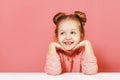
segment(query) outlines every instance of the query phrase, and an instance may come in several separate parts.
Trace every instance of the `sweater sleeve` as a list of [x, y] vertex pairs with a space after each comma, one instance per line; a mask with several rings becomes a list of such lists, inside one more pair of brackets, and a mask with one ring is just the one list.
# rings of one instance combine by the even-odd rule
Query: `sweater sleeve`
[[82, 72], [85, 74], [93, 74], [97, 73], [98, 69], [97, 60], [95, 56], [93, 55], [84, 55], [82, 58], [81, 65], [82, 63]]
[[56, 53], [52, 53], [54, 54], [48, 54], [46, 58], [45, 71], [47, 74], [53, 75], [57, 75], [61, 73], [62, 72], [60, 59], [59, 55]]

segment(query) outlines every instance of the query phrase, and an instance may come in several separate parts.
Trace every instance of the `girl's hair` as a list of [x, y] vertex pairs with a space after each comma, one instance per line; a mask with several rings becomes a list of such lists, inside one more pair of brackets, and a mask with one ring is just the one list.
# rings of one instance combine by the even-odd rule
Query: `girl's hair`
[[65, 13], [61, 12], [57, 13], [53, 18], [53, 21], [56, 26], [55, 33], [57, 37], [58, 33], [58, 29], [59, 23], [63, 21], [64, 20], [70, 19], [71, 20], [75, 20], [80, 23], [80, 27], [79, 25], [80, 29], [80, 31], [82, 35], [81, 34], [81, 39], [84, 39], [85, 34], [84, 29], [85, 22], [87, 21], [85, 13], [79, 11], [75, 11], [74, 14], [66, 15]]

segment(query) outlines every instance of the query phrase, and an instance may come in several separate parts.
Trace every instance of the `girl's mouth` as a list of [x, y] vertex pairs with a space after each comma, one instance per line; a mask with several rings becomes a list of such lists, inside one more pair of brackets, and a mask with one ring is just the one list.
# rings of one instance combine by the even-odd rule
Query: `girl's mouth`
[[68, 46], [72, 45], [74, 42], [64, 42], [65, 45]]

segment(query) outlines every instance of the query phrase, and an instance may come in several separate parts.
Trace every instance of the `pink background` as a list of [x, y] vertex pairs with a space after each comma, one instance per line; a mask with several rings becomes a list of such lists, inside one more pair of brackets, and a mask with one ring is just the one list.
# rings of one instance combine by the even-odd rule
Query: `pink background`
[[49, 42], [53, 41], [54, 35], [54, 30], [55, 26], [52, 21], [53, 16], [60, 11], [68, 13], [72, 13], [76, 10], [78, 10], [82, 11], [86, 13], [88, 19], [85, 27], [86, 33], [86, 38], [90, 40], [92, 43], [94, 48], [95, 54], [98, 60], [99, 70], [99, 72], [105, 72], [107, 71], [112, 72], [112, 71], [116, 72], [120, 71], [120, 37], [119, 38], [120, 32], [120, 11], [119, 9], [120, 5], [120, 1], [118, 0], [51, 0], [53, 1], [47, 0], [0, 0], [0, 72], [43, 72], [44, 70], [45, 59], [48, 47]]

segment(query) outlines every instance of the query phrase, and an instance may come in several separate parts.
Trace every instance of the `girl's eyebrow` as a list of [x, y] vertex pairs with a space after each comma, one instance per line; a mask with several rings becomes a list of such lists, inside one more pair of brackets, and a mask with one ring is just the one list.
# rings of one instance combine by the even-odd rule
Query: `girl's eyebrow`
[[60, 32], [63, 31], [65, 30], [60, 30]]
[[[76, 31], [78, 29], [71, 29], [71, 31]], [[64, 32], [65, 31], [61, 29], [60, 32]]]
[[78, 29], [72, 29], [73, 31]]

